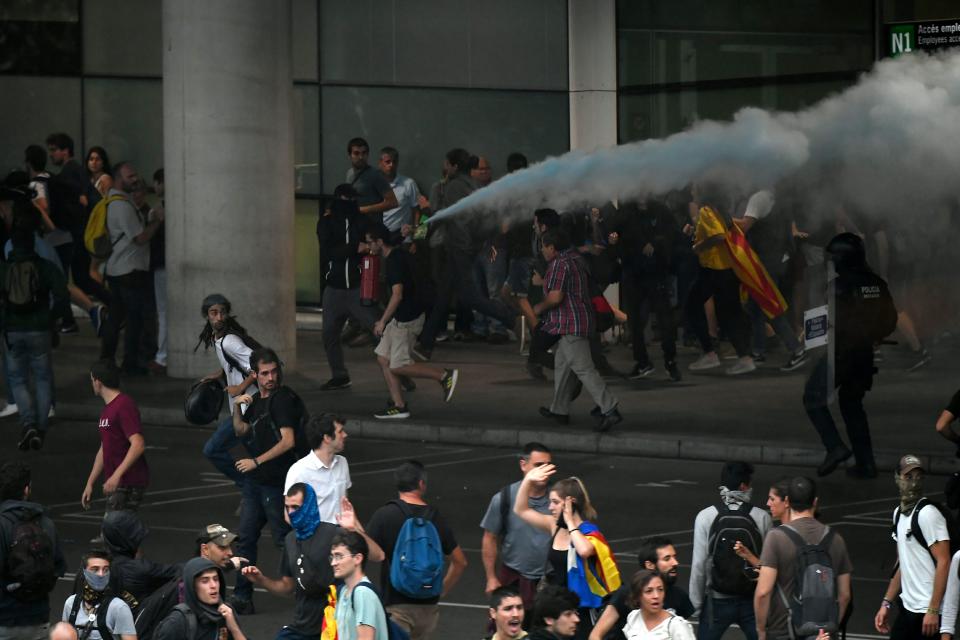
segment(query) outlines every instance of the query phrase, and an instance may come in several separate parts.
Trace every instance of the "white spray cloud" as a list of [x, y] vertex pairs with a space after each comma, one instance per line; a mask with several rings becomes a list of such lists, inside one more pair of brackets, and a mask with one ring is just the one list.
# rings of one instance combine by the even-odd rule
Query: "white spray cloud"
[[914, 54], [880, 62], [854, 86], [797, 113], [772, 112], [750, 107], [738, 111], [731, 122], [702, 122], [669, 138], [641, 141], [591, 153], [576, 151], [554, 157], [504, 177], [437, 215], [435, 219], [475, 211], [515, 212], [529, 216], [535, 208], [549, 207], [561, 210], [663, 194], [703, 178], [724, 176], [743, 190], [771, 187], [782, 178], [793, 177], [805, 185], [809, 209], [826, 209], [839, 200], [868, 214], [893, 219], [924, 203], [956, 202], [960, 172], [960, 51], [936, 56]]

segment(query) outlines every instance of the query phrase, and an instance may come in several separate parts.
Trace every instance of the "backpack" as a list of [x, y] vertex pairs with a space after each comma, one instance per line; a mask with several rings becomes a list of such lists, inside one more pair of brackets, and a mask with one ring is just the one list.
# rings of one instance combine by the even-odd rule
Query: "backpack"
[[309, 420], [309, 412], [305, 404], [298, 394], [288, 387], [282, 386], [267, 399], [267, 414], [270, 419], [271, 427], [278, 443], [281, 439], [279, 427], [273, 418], [272, 409], [272, 401], [281, 390], [285, 390], [291, 395], [294, 402], [300, 409], [300, 419], [297, 425], [293, 425], [295, 441], [292, 452], [298, 460], [309, 454], [311, 450], [307, 443], [306, 432], [306, 425]]
[[751, 596], [755, 588], [755, 581], [745, 573], [743, 559], [738, 556], [734, 550], [735, 543], [739, 541], [753, 553], [759, 557], [762, 544], [762, 537], [754, 520], [750, 515], [754, 507], [744, 502], [738, 510], [734, 510], [722, 502], [716, 505], [718, 513], [711, 526], [708, 541], [708, 551], [710, 559], [710, 588], [719, 593], [734, 596]]
[[794, 544], [798, 550], [795, 560], [795, 585], [793, 597], [788, 599], [783, 590], [778, 588], [782, 600], [790, 615], [788, 627], [790, 638], [815, 637], [821, 629], [829, 633], [835, 632], [839, 627], [839, 609], [836, 574], [829, 551], [833, 538], [833, 532], [828, 526], [818, 544], [809, 544], [789, 524], [779, 527]]
[[413, 599], [429, 599], [439, 597], [442, 591], [443, 581], [444, 558], [439, 534], [432, 520], [435, 514], [434, 510], [428, 507], [424, 516], [414, 516], [409, 506], [401, 500], [391, 500], [401, 511], [406, 519], [401, 528], [394, 547], [390, 569], [390, 584], [400, 593]]
[[93, 257], [100, 260], [107, 260], [113, 252], [113, 246], [123, 238], [123, 233], [112, 243], [108, 226], [108, 207], [111, 203], [126, 199], [121, 195], [110, 195], [98, 201], [92, 210], [84, 231], [84, 245], [88, 253]]
[[511, 506], [510, 493], [511, 485], [507, 485], [501, 489], [499, 493], [500, 502], [499, 507], [500, 523], [500, 530], [498, 534], [501, 538], [505, 538], [508, 532], [509, 526], [509, 518], [511, 511]]
[[[410, 635], [394, 621], [391, 615], [383, 604], [381, 595], [377, 589], [369, 582], [360, 581], [350, 593], [350, 607], [353, 608], [353, 598], [357, 588], [362, 586], [367, 588], [376, 594], [384, 611], [387, 624], [388, 640], [410, 640]], [[338, 599], [341, 597], [338, 593]]]
[[295, 540], [295, 544], [286, 544], [284, 551], [287, 555], [287, 563], [296, 583], [309, 599], [326, 600], [330, 587], [334, 582], [332, 567], [328, 561], [323, 561], [317, 564], [312, 560], [309, 551], [315, 545], [319, 545], [319, 549], [325, 549], [324, 560], [329, 552], [332, 540], [338, 529], [334, 524], [321, 522], [314, 534], [306, 541]]
[[[945, 506], [938, 502], [925, 498], [921, 498], [912, 511], [909, 533], [930, 555], [935, 565], [936, 561], [929, 544], [923, 534], [919, 522], [919, 516], [922, 508], [929, 505], [935, 507], [941, 514], [945, 520], [950, 538], [949, 542], [951, 558], [960, 548], [960, 531], [952, 514]], [[897, 527], [901, 514], [901, 509], [898, 505], [893, 516], [892, 535], [893, 539], [897, 541]]]
[[8, 313], [22, 314], [33, 313], [49, 307], [49, 291], [42, 286], [41, 279], [36, 259], [32, 258], [18, 259], [8, 264], [3, 283], [3, 300], [5, 308]]
[[[94, 621], [96, 629], [103, 640], [113, 640], [117, 638], [110, 631], [105, 620], [111, 603], [115, 596], [109, 595], [99, 604]], [[67, 620], [71, 625], [77, 628], [79, 640], [86, 640], [95, 627], [89, 623], [83, 627], [77, 627], [76, 622], [80, 608], [83, 602], [82, 594], [76, 593], [74, 597], [72, 608]]]
[[177, 577], [167, 582], [140, 602], [134, 617], [134, 621], [138, 640], [151, 640], [159, 624], [180, 602], [181, 579]]
[[196, 638], [198, 623], [195, 612], [185, 603], [179, 603], [172, 610], [179, 613], [184, 619], [187, 625], [187, 635], [185, 636], [185, 640], [193, 640]]
[[257, 340], [245, 333], [229, 333], [224, 335], [220, 342], [221, 348], [221, 352], [229, 368], [242, 373], [246, 376], [251, 371], [249, 367], [244, 367], [223, 348], [222, 343], [228, 335], [235, 335], [252, 351], [263, 347]]
[[54, 546], [50, 535], [43, 529], [40, 514], [21, 521], [11, 514], [3, 514], [11, 524], [7, 540], [6, 559], [3, 574], [4, 590], [14, 598], [23, 602], [37, 602], [45, 599], [57, 583], [54, 555]]

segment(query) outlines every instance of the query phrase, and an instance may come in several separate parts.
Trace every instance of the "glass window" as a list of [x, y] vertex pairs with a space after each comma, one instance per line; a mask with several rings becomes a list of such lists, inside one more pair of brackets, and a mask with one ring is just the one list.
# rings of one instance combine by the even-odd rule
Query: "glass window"
[[299, 305], [319, 305], [321, 298], [319, 248], [316, 232], [316, 226], [319, 214], [320, 201], [315, 199], [296, 199], [295, 204], [295, 264], [296, 300]]
[[292, 106], [292, 115], [294, 135], [294, 162], [295, 194], [321, 194], [321, 187], [319, 163], [320, 154], [319, 109], [319, 86], [299, 85], [294, 87]]
[[884, 0], [882, 4], [882, 22], [898, 22], [920, 20], [936, 20], [960, 18], [960, 8], [955, 0]]
[[0, 6], [0, 74], [44, 74], [71, 75], [81, 73], [80, 28], [78, 0], [50, 0], [43, 2], [24, 0], [5, 0]]
[[161, 8], [162, 3], [151, 0], [99, 0], [83, 3], [84, 65], [86, 73], [135, 76], [162, 76]]
[[163, 166], [162, 99], [162, 84], [159, 80], [101, 79], [89, 79], [85, 81], [84, 112], [86, 131], [85, 146], [99, 145], [105, 148], [112, 162], [124, 160], [131, 162], [142, 176], [151, 176], [154, 170]]
[[314, 81], [318, 80], [317, 54], [318, 50], [317, 31], [317, 15], [318, 9], [316, 0], [293, 0], [291, 7], [292, 15], [292, 75], [294, 80], [301, 80]]
[[45, 146], [45, 138], [53, 132], [65, 132], [73, 138], [76, 146], [75, 153], [80, 156], [81, 117], [80, 112], [80, 80], [71, 78], [7, 76], [3, 78], [3, 98], [0, 102], [0, 122], [8, 123], [4, 135], [4, 144], [0, 146], [0, 172], [3, 176], [12, 169], [23, 169], [23, 151], [30, 143]]
[[371, 146], [371, 162], [376, 162], [378, 149], [388, 145], [396, 147], [400, 153], [400, 172], [415, 179], [424, 192], [439, 178], [444, 154], [451, 148], [460, 146], [489, 158], [495, 177], [504, 174], [508, 154], [519, 150], [532, 162], [569, 150], [569, 100], [567, 92], [527, 92], [482, 90], [382, 88], [364, 87], [324, 87], [322, 93], [323, 106], [322, 125], [324, 190], [329, 192], [344, 180], [349, 166], [345, 146], [350, 137], [363, 136]]
[[776, 2], [764, 2], [737, 0], [714, 0], [710, 2], [699, 0], [620, 0], [617, 4], [618, 28], [667, 29], [684, 31], [705, 30], [727, 30], [731, 31], [812, 33], [853, 31], [872, 33], [874, 4], [873, 0], [850, 0], [838, 3], [831, 0], [780, 0]]

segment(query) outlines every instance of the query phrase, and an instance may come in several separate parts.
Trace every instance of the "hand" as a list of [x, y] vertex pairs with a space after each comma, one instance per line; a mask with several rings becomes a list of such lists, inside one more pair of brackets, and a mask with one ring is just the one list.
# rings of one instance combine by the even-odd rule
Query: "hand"
[[81, 499], [81, 505], [83, 510], [89, 510], [91, 505], [92, 494], [93, 490], [91, 485], [87, 484], [82, 494]]
[[236, 404], [242, 404], [247, 405], [251, 404], [253, 400], [251, 395], [247, 394], [241, 394], [243, 395], [235, 396], [234, 400]]
[[373, 332], [377, 337], [381, 337], [383, 335], [385, 328], [385, 324], [382, 320], [378, 320], [374, 325]]
[[230, 561], [233, 565], [235, 570], [241, 570], [241, 566], [245, 563], [249, 563], [249, 560], [247, 558], [239, 556], [233, 556]]
[[152, 217], [154, 221], [164, 222], [165, 218], [165, 209], [161, 206], [151, 210]]
[[405, 238], [410, 236], [413, 232], [414, 228], [411, 224], [401, 224], [401, 236]]
[[221, 603], [218, 608], [218, 612], [223, 616], [227, 628], [232, 630], [236, 626], [235, 613], [233, 609], [228, 605], [224, 603]]
[[644, 256], [649, 257], [653, 255], [654, 251], [654, 246], [650, 243], [648, 243], [643, 247], [642, 252]]
[[876, 614], [874, 622], [877, 632], [883, 634], [889, 634], [890, 630], [888, 619], [889, 609], [882, 605]]
[[570, 528], [578, 528], [583, 521], [579, 514], [574, 509], [574, 501], [572, 497], [569, 496], [564, 499], [563, 513], [563, 517], [569, 529]]
[[525, 479], [535, 483], [545, 483], [556, 471], [556, 466], [552, 464], [546, 464], [540, 466], [534, 467], [526, 474]]
[[933, 613], [926, 613], [923, 618], [922, 625], [922, 634], [925, 636], [934, 636], [939, 632], [940, 624], [940, 618], [939, 614]]
[[497, 248], [495, 246], [491, 246], [489, 254], [488, 259], [491, 263], [495, 262], [498, 254]]
[[503, 586], [496, 576], [492, 576], [487, 578], [485, 590], [485, 593], [488, 597], [495, 590]]
[[694, 228], [691, 224], [685, 224], [682, 230], [682, 234], [689, 236], [693, 235], [695, 229]]
[[103, 487], [104, 494], [111, 494], [115, 492], [119, 487], [120, 477], [114, 474], [104, 482]]
[[248, 458], [244, 458], [246, 459], [241, 459], [236, 462], [235, 467], [242, 473], [248, 473], [252, 471], [258, 467], [258, 466], [254, 459]]
[[540, 274], [536, 273], [534, 273], [532, 277], [531, 282], [534, 286], [542, 286], [543, 284], [543, 278]]
[[342, 496], [340, 503], [340, 513], [336, 514], [336, 519], [339, 526], [352, 531], [356, 529], [357, 521], [355, 511], [353, 506], [346, 496]]
[[828, 634], [824, 629], [820, 629], [819, 628], [818, 633], [816, 640], [829, 640], [830, 636], [829, 632]]
[[369, 247], [368, 243], [364, 242], [359, 242], [357, 252], [360, 254], [364, 254], [369, 253]]
[[241, 574], [253, 584], [258, 585], [263, 581], [263, 575], [256, 566], [250, 565], [241, 569]]
[[619, 240], [619, 235], [617, 232], [613, 232], [608, 235], [608, 242], [610, 245], [614, 245], [618, 244]]

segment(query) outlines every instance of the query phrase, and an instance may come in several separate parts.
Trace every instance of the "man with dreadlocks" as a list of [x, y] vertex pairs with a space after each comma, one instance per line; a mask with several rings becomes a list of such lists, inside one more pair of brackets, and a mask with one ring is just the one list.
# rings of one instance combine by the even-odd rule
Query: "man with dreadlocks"
[[[225, 380], [229, 413], [203, 447], [203, 453], [218, 470], [242, 488], [243, 476], [236, 468], [229, 451], [239, 443], [234, 431], [232, 418], [234, 398], [241, 395], [252, 395], [257, 391], [256, 376], [250, 365], [250, 354], [261, 345], [250, 336], [231, 314], [231, 302], [220, 293], [209, 294], [203, 301], [201, 311], [206, 323], [194, 351], [203, 345], [206, 351], [213, 345], [221, 367], [202, 380]], [[247, 406], [241, 406], [243, 412]]]

